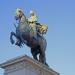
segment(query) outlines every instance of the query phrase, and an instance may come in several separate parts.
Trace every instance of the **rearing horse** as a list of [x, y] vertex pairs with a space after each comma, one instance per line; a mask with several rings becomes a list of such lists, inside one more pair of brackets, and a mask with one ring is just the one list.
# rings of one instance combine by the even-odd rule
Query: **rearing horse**
[[[15, 36], [17, 40], [17, 42], [15, 42], [19, 45], [17, 46], [22, 46], [20, 45], [25, 44], [32, 49], [31, 50], [31, 51], [33, 58], [48, 66], [46, 62], [45, 52], [47, 43], [45, 38], [41, 36], [38, 34], [37, 35], [37, 40], [35, 39], [33, 39], [32, 35], [31, 37], [32, 33], [31, 35], [30, 27], [26, 18], [23, 12], [19, 9], [17, 9], [15, 17], [15, 19], [19, 21], [18, 27], [16, 27], [16, 34], [15, 32], [11, 32], [10, 39], [11, 43], [14, 44], [13, 36]], [[39, 55], [39, 60], [37, 57], [38, 53]]]

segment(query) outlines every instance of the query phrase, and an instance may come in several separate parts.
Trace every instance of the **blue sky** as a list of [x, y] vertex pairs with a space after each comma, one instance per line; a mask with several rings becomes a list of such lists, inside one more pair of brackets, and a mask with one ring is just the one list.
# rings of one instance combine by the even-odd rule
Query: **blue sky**
[[[26, 16], [27, 18], [30, 10], [34, 10], [36, 13], [38, 17], [38, 21], [41, 23], [49, 25], [48, 26], [48, 31], [46, 35], [45, 36], [45, 37], [47, 40], [48, 45], [47, 46], [46, 55], [47, 61], [50, 67], [60, 73], [60, 75], [75, 75], [75, 1], [73, 0], [0, 0], [0, 63], [5, 62], [5, 61], [18, 56], [26, 54], [27, 55], [31, 57], [32, 57], [31, 53], [30, 52], [30, 48], [29, 48], [26, 46], [25, 46], [22, 48], [20, 48], [14, 45], [11, 45], [10, 40], [9, 38], [10, 34], [11, 31], [15, 31], [14, 24], [13, 26], [14, 21], [14, 17], [16, 8], [21, 8]], [[3, 75], [4, 71], [3, 69], [0, 69], [0, 75]]]

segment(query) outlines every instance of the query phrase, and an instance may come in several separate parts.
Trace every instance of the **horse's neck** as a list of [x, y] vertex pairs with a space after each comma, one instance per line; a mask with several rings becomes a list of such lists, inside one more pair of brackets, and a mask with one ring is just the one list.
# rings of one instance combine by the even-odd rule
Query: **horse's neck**
[[26, 22], [26, 17], [23, 15], [20, 20], [20, 23]]
[[26, 18], [23, 14], [22, 16], [19, 20], [19, 24], [18, 27], [24, 29], [29, 29], [29, 26]]

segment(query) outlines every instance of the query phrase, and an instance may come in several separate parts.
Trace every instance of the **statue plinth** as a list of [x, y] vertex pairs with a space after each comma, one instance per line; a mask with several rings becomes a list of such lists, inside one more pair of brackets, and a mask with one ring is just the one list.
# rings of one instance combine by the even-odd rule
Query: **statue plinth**
[[49, 68], [41, 63], [25, 55], [24, 56], [18, 57], [14, 59], [12, 59], [4, 63], [0, 64], [0, 67], [4, 69], [5, 70], [4, 75], [59, 75], [59, 73], [58, 73], [50, 68]]

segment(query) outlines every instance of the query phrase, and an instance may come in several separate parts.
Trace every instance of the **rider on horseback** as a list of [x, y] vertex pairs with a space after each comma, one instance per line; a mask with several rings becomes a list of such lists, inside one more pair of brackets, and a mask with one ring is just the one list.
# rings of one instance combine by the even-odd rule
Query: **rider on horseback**
[[[31, 33], [30, 36], [37, 40], [37, 34], [40, 34], [38, 35], [43, 36], [43, 34], [45, 34], [47, 30], [48, 27], [45, 25], [41, 24], [37, 22], [37, 17], [33, 11], [31, 10], [29, 14], [29, 18], [27, 20], [29, 24]], [[22, 29], [24, 25], [23, 22], [24, 23], [26, 17], [21, 15], [24, 15], [21, 9], [18, 8], [16, 11], [16, 15], [15, 19], [17, 20], [19, 17], [19, 23], [22, 23], [23, 25], [21, 25]], [[16, 45], [21, 46], [22, 41], [18, 39], [17, 40]]]
[[37, 21], [37, 17], [34, 12], [34, 11], [31, 10], [29, 14], [29, 16], [28, 21], [31, 28], [31, 32], [32, 32], [31, 36], [33, 36], [36, 40], [37, 38], [37, 33], [41, 36], [43, 36], [43, 34], [46, 34], [48, 27], [45, 25], [41, 24], [37, 22], [38, 20]]
[[31, 31], [31, 35], [29, 36], [31, 36], [35, 39], [37, 40], [37, 30], [36, 29], [37, 17], [33, 11], [31, 10], [29, 14], [28, 22], [31, 28], [30, 31]]

